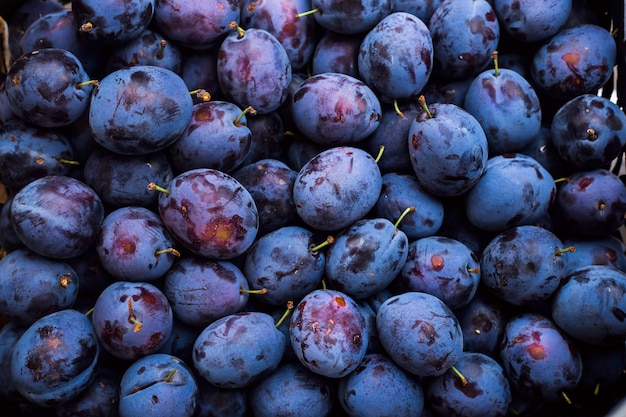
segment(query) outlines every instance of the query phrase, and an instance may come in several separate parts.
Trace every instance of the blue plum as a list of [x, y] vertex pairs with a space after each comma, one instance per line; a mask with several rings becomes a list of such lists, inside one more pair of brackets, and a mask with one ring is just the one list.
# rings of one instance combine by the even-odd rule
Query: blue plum
[[86, 252], [95, 245], [104, 216], [104, 208], [100, 199], [93, 189], [82, 182], [71, 177], [51, 175], [43, 177], [30, 182], [14, 196], [11, 206], [10, 217], [15, 231], [20, 240], [29, 248], [40, 255], [56, 258], [69, 259], [80, 255]]
[[307, 368], [317, 374], [330, 378], [340, 378], [344, 377], [356, 369], [366, 353], [368, 342], [367, 322], [361, 309], [353, 299], [340, 291], [328, 289], [318, 289], [308, 293], [298, 304], [292, 314], [290, 324], [290, 342], [299, 361]]
[[179, 75], [168, 69], [149, 65], [139, 65], [121, 69], [108, 73], [99, 83], [99, 88], [92, 94], [89, 110], [89, 124], [93, 138], [97, 143], [113, 152], [130, 155], [139, 155], [159, 151], [173, 143], [184, 130], [191, 119], [193, 102], [187, 86]]
[[513, 153], [494, 156], [488, 160], [483, 174], [474, 187], [465, 194], [465, 206], [468, 219], [475, 226], [481, 229], [494, 232], [501, 232], [508, 228], [520, 225], [535, 223], [546, 215], [556, 197], [556, 187], [553, 179], [549, 172], [534, 159], [526, 155]]
[[429, 377], [442, 375], [462, 357], [463, 344], [462, 331], [460, 324], [452, 311], [440, 299], [433, 295], [419, 292], [406, 292], [386, 299], [379, 307], [377, 313], [377, 328], [380, 342], [386, 352], [395, 363], [410, 373], [420, 377]]
[[511, 304], [519, 306], [527, 306], [534, 302], [546, 300], [555, 292], [568, 272], [568, 252], [575, 250], [565, 246], [555, 234], [543, 227], [531, 225], [522, 225], [510, 228], [500, 233], [486, 246], [481, 255], [480, 264], [482, 275], [482, 285], [499, 298]]
[[193, 417], [196, 411], [198, 396], [198, 387], [191, 369], [180, 359], [172, 355], [155, 353], [141, 358], [131, 364], [123, 374], [120, 382], [119, 405], [119, 417], [131, 417], [148, 414], [152, 416], [168, 416]]
[[430, 77], [433, 67], [433, 44], [429, 30], [424, 22], [412, 14], [405, 12], [395, 12], [386, 16], [372, 29], [365, 36], [361, 43], [358, 58], [358, 67], [361, 78], [372, 88], [385, 98], [396, 100], [414, 99], [422, 90]]
[[5, 93], [10, 107], [17, 116], [30, 123], [44, 127], [57, 127], [66, 126], [77, 120], [88, 107], [93, 88], [92, 84], [82, 84], [90, 80], [89, 76], [85, 71], [80, 60], [72, 53], [64, 49], [56, 48], [47, 48], [29, 52], [13, 61], [6, 76], [6, 82]]
[[512, 397], [510, 384], [501, 366], [495, 359], [482, 353], [472, 352], [465, 352], [454, 366], [464, 379], [451, 369], [429, 381], [425, 390], [425, 397], [433, 409], [441, 415], [452, 415], [460, 417], [480, 417], [484, 416], [503, 417], [508, 414]]
[[57, 311], [72, 307], [78, 296], [79, 280], [76, 272], [67, 262], [51, 259], [37, 254], [27, 249], [17, 249], [4, 256], [0, 261], [0, 313], [9, 319], [23, 326], [28, 326], [42, 317]]
[[494, 0], [494, 9], [501, 26], [510, 36], [517, 40], [525, 42], [537, 42], [546, 40], [555, 35], [565, 24], [572, 10], [572, 0], [528, 1], [504, 0]]
[[417, 417], [421, 416], [424, 408], [424, 395], [422, 387], [418, 380], [394, 363], [386, 354], [367, 354], [357, 368], [350, 374], [339, 380], [337, 390], [338, 401], [342, 408], [349, 416], [372, 417], [387, 417], [396, 416]]
[[318, 287], [323, 277], [326, 257], [323, 252], [312, 250], [316, 245], [314, 232], [300, 226], [286, 226], [275, 230], [259, 238], [245, 254], [243, 265], [243, 271], [251, 289], [260, 290], [264, 288], [267, 292], [258, 301], [273, 306], [283, 306], [289, 301], [298, 302], [307, 294]]
[[515, 70], [504, 68], [493, 70], [487, 70], [477, 75], [469, 86], [465, 96], [463, 108], [477, 119], [484, 131], [487, 138], [489, 154], [493, 155], [519, 151], [528, 145], [539, 132], [541, 126], [542, 114], [540, 101], [534, 89], [528, 81]]
[[531, 78], [537, 89], [557, 99], [571, 99], [582, 94], [593, 94], [608, 81], [613, 71], [616, 60], [616, 43], [609, 31], [603, 27], [591, 24], [583, 24], [561, 30], [551, 38], [534, 53], [530, 68]]
[[97, 367], [92, 382], [76, 397], [55, 407], [55, 417], [73, 417], [86, 415], [95, 416], [118, 416], [120, 384], [120, 377], [116, 372], [105, 367]]
[[230, 262], [226, 261], [215, 261], [198, 256], [188, 255], [177, 261], [165, 276], [162, 288], [165, 295], [169, 301], [175, 317], [189, 325], [203, 328], [219, 318], [241, 311], [247, 303], [249, 294], [244, 291], [248, 289], [248, 282], [239, 268]]
[[551, 125], [552, 142], [558, 153], [564, 159], [581, 170], [600, 168], [610, 164], [620, 153], [626, 142], [626, 116], [617, 104], [607, 98], [593, 94], [581, 94], [563, 104], [557, 111], [552, 120]]
[[561, 239], [566, 247], [571, 246], [575, 247], [575, 252], [568, 254], [568, 274], [580, 268], [595, 265], [606, 265], [611, 266], [626, 272], [626, 244], [616, 236], [612, 235], [589, 237], [576, 235], [572, 236], [565, 236]]
[[394, 11], [401, 11], [410, 13], [420, 18], [423, 22], [428, 23], [430, 19], [435, 11], [441, 4], [443, 0], [395, 0]]
[[398, 293], [413, 291], [418, 291], [436, 296], [452, 310], [457, 310], [466, 306], [475, 295], [481, 278], [481, 273], [478, 259], [472, 251], [462, 243], [453, 239], [441, 236], [430, 236], [412, 241], [409, 245], [407, 259], [397, 277], [391, 284], [391, 289]]
[[477, 183], [486, 168], [488, 155], [488, 141], [484, 131], [478, 120], [466, 110], [454, 104], [446, 104], [434, 103], [425, 107], [415, 118], [410, 127], [407, 139], [410, 159], [415, 174], [422, 187], [431, 193], [440, 196], [451, 197], [460, 195], [465, 193]]
[[227, 173], [231, 173], [241, 165], [248, 154], [251, 144], [251, 131], [246, 125], [246, 113], [235, 104], [225, 101], [218, 101], [199, 102], [193, 106], [190, 120], [184, 131], [179, 136], [167, 149], [170, 162], [174, 171], [178, 173], [197, 168], [211, 168]]
[[508, 312], [504, 302], [484, 291], [479, 290], [466, 306], [455, 312], [461, 326], [463, 334], [463, 343], [465, 352], [479, 352], [494, 358], [497, 353], [503, 336], [505, 326], [508, 319]]
[[170, 182], [166, 192], [159, 193], [158, 206], [159, 213], [166, 227], [178, 242], [196, 254], [216, 259], [231, 259], [244, 253], [252, 244], [256, 237], [259, 225], [258, 212], [252, 196], [237, 180], [225, 173], [210, 168], [198, 168], [181, 173]]
[[299, 363], [282, 362], [273, 373], [249, 389], [249, 396], [250, 409], [255, 417], [295, 416], [304, 417], [322, 417], [330, 415], [334, 402], [333, 387], [330, 381], [312, 372]]
[[374, 208], [374, 213], [378, 216], [395, 222], [407, 207], [412, 207], [420, 208], [407, 214], [398, 225], [398, 229], [406, 234], [409, 241], [435, 234], [441, 226], [444, 220], [444, 206], [441, 197], [432, 194], [425, 190], [413, 174], [403, 174], [390, 172], [383, 175], [381, 191]]
[[236, 104], [243, 108], [251, 105], [258, 114], [266, 114], [276, 110], [288, 97], [288, 88], [292, 75], [292, 66], [284, 47], [274, 35], [263, 29], [250, 28], [246, 30], [233, 30], [231, 34], [225, 38], [219, 47], [217, 65], [217, 75], [222, 93]]
[[347, 146], [339, 146], [323, 151], [308, 161], [299, 171], [293, 187], [293, 194], [296, 210], [301, 219], [307, 224], [315, 229], [330, 231], [342, 229], [360, 219], [370, 211], [377, 202], [382, 185], [382, 176], [374, 158], [369, 154], [358, 148]]
[[315, 75], [329, 72], [334, 73], [343, 73], [359, 79], [358, 60], [360, 46], [365, 34], [344, 35], [328, 30], [321, 36], [316, 44], [311, 63], [311, 73]]
[[83, 36], [105, 43], [118, 45], [129, 41], [137, 37], [149, 24], [153, 18], [155, 6], [155, 0], [135, 0], [121, 4], [117, 1], [85, 0], [72, 0], [72, 8], [74, 15], [74, 23]]
[[342, 34], [355, 34], [365, 32], [371, 29], [393, 10], [393, 0], [360, 0], [345, 2], [339, 2], [332, 0], [311, 0], [312, 9], [316, 11], [313, 15], [318, 24], [324, 28]]
[[591, 265], [574, 271], [568, 275], [559, 289], [555, 292], [551, 305], [551, 312], [555, 323], [569, 335], [576, 339], [592, 345], [605, 345], [618, 343], [624, 340], [626, 332], [626, 326], [624, 322], [626, 307], [626, 273], [606, 265]]
[[471, 77], [483, 71], [489, 63], [492, 52], [496, 50], [500, 37], [500, 29], [496, 15], [491, 5], [485, 0], [444, 0], [434, 12], [428, 23], [433, 43], [434, 51], [435, 70], [440, 77], [447, 79], [457, 79]]
[[64, 309], [42, 317], [27, 328], [14, 345], [11, 358], [11, 379], [18, 392], [31, 403], [46, 407], [51, 407], [70, 400], [86, 389], [94, 375], [100, 349], [94, 329], [88, 317], [74, 309]]
[[585, 171], [578, 171], [570, 175], [557, 191], [555, 205], [556, 218], [569, 232], [585, 236], [601, 236], [613, 233], [624, 224], [624, 218], [626, 211], [626, 186], [620, 178], [607, 169], [596, 169]]
[[210, 383], [203, 378], [196, 378], [198, 389], [198, 394], [197, 415], [208, 417], [246, 417], [249, 411], [248, 400], [248, 388], [220, 388]]
[[382, 218], [360, 219], [340, 232], [328, 250], [325, 268], [325, 278], [329, 287], [342, 291], [351, 297], [358, 300], [370, 297], [388, 286], [401, 271], [406, 261], [409, 250], [409, 241], [405, 233], [401, 231], [389, 220]]
[[535, 402], [550, 402], [560, 398], [563, 391], [575, 388], [582, 376], [582, 364], [581, 357], [577, 348], [573, 342], [552, 320], [537, 313], [525, 312], [512, 317], [507, 323], [499, 353], [502, 367], [506, 374], [512, 389], [525, 399]]
[[173, 324], [173, 316], [171, 307], [167, 299], [160, 289], [150, 283], [142, 282], [116, 281], [103, 290], [98, 297], [93, 308], [92, 321], [100, 345], [115, 358], [126, 359], [137, 359], [155, 353], [165, 344], [171, 333]]
[[281, 361], [285, 346], [285, 337], [275, 326], [273, 318], [266, 313], [258, 312], [241, 312], [223, 317], [208, 325], [200, 334], [194, 343], [193, 354], [193, 364], [199, 375], [215, 386], [222, 388], [242, 388], [247, 387], [263, 379], [274, 371]]
[[150, 28], [146, 28], [135, 38], [125, 43], [121, 46], [113, 49], [109, 55], [106, 70], [107, 73], [120, 69], [140, 65], [151, 65], [165, 68], [174, 72], [180, 74], [182, 70], [183, 52], [182, 48], [174, 42], [165, 38], [161, 33]]
[[362, 81], [347, 74], [330, 72], [313, 75], [299, 84], [292, 97], [291, 104], [291, 113], [293, 121], [299, 131], [312, 141], [327, 146], [346, 146], [355, 144], [363, 140], [375, 131], [379, 124], [382, 110], [380, 102], [374, 91]]
[[152, 281], [161, 278], [171, 267], [175, 259], [181, 255], [175, 248], [176, 242], [166, 229], [158, 214], [144, 207], [130, 206], [125, 206], [111, 212], [104, 218], [96, 247], [101, 264], [107, 272], [118, 280], [139, 281]]

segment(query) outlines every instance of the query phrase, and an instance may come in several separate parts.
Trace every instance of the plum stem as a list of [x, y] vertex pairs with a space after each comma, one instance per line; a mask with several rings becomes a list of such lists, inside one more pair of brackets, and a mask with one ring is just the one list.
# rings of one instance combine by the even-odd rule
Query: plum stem
[[94, 312], [95, 308], [96, 307], [94, 307], [90, 308], [86, 313], [85, 311], [85, 316], [89, 316], [90, 315]]
[[561, 391], [561, 394], [564, 399], [568, 405], [572, 405], [572, 402], [568, 395], [563, 391]]
[[207, 102], [211, 100], [211, 96], [209, 92], [207, 90], [203, 89], [197, 89], [189, 92], [189, 94], [193, 96], [194, 95], [199, 99], [204, 102]]
[[418, 102], [422, 108], [426, 113], [427, 114], [429, 119], [431, 119], [434, 117], [433, 116], [428, 107], [426, 103], [426, 100], [423, 94], [418, 97]]
[[245, 289], [242, 287], [240, 287], [240, 293], [255, 294], [259, 295], [260, 294], [265, 294], [267, 293], [267, 289], [266, 288], [256, 289], [257, 290], [251, 289]]
[[554, 183], [557, 184], [562, 182], [566, 182], [570, 180], [569, 179], [568, 177], [561, 177], [556, 179], [555, 178]]
[[468, 265], [467, 269], [468, 273], [472, 274], [476, 274], [480, 271], [480, 267], [478, 266], [471, 268]]
[[286, 310], [278, 321], [276, 322], [275, 327], [278, 328], [290, 314], [294, 307], [294, 305], [293, 301], [288, 301], [286, 306], [287, 308]]
[[498, 56], [498, 52], [497, 50], [492, 52], [492, 58], [494, 62], [494, 76], [497, 77], [499, 76], [499, 71]]
[[408, 214], [416, 211], [416, 207], [414, 206], [409, 206], [404, 210], [394, 224], [394, 227], [397, 229], [402, 221]]
[[157, 50], [156, 57], [159, 60], [163, 59], [164, 55], [164, 51], [166, 46], [167, 46], [167, 42], [165, 39], [161, 39], [159, 46], [159, 49]]
[[593, 394], [594, 396], [598, 396], [599, 395], [600, 387], [600, 382], [597, 382], [594, 387]]
[[89, 81], [80, 82], [75, 85], [76, 88], [81, 88], [85, 86], [92, 85], [97, 88], [99, 87], [99, 80], [87, 80]]
[[310, 248], [310, 251], [315, 254], [316, 253], [321, 249], [326, 246], [332, 244], [334, 241], [334, 237], [332, 236], [328, 236], [325, 241], [317, 245]]
[[80, 26], [79, 31], [85, 33], [87, 33], [91, 32], [94, 28], [94, 27], [93, 23], [88, 21]]
[[66, 273], [60, 278], [59, 282], [62, 287], [67, 288], [68, 286], [71, 282], [71, 275], [70, 273]]
[[587, 136], [590, 141], [594, 141], [598, 139], [598, 135], [596, 131], [592, 128], [588, 128], [586, 131]]
[[379, 151], [375, 159], [375, 161], [377, 164], [380, 160], [384, 152], [385, 148], [384, 144], [379, 146]]
[[132, 297], [128, 297], [128, 304], [127, 302], [129, 313], [129, 319], [128, 317], [129, 322], [135, 325], [133, 330], [135, 333], [140, 331], [142, 329], [143, 325], [136, 317], [134, 311], [132, 303]]
[[564, 253], [571, 253], [576, 251], [576, 249], [574, 246], [570, 246], [565, 248], [560, 248], [556, 247], [554, 251], [554, 257], [562, 255]]
[[466, 386], [468, 383], [468, 382], [466, 378], [455, 366], [451, 366], [451, 370], [460, 378], [462, 386]]
[[77, 166], [81, 164], [80, 163], [79, 161], [71, 160], [60, 158], [53, 158], [55, 159], [60, 163], [62, 164], [69, 165]]
[[173, 378], [173, 376], [179, 371], [176, 369], [172, 369], [164, 379], [164, 382], [171, 382]]
[[148, 190], [155, 190], [169, 195], [169, 190], [166, 189], [160, 186], [155, 183], [149, 183], [147, 187]]
[[406, 118], [404, 114], [399, 108], [398, 100], [396, 99], [393, 100], [393, 105], [394, 109], [398, 115], [402, 118]]
[[181, 255], [179, 251], [174, 248], [165, 248], [167, 249], [159, 250], [155, 251], [155, 257], [157, 257], [162, 254], [168, 253], [173, 255], [177, 257], [180, 257]]
[[230, 21], [229, 28], [232, 29], [236, 29], [238, 34], [238, 38], [240, 39], [244, 37], [245, 33], [245, 31], [242, 27], [238, 25], [236, 21], [232, 21], [231, 23]]
[[315, 8], [301, 13], [296, 14], [295, 18], [299, 18], [314, 14], [320, 12], [320, 10], [319, 8]]
[[239, 127], [244, 125], [246, 125], [240, 121], [248, 114], [252, 115], [256, 115], [256, 110], [251, 106], [249, 106], [245, 108], [233, 122], [236, 127]]

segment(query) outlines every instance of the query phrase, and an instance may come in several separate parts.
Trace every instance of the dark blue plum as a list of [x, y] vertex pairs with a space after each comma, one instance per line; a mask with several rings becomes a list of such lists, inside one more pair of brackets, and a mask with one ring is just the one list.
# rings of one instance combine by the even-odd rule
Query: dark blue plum
[[552, 320], [537, 313], [526, 312], [512, 317], [507, 323], [500, 349], [501, 364], [506, 374], [512, 389], [525, 399], [535, 402], [551, 402], [561, 398], [562, 392], [575, 388], [580, 380], [582, 373], [582, 364], [581, 357], [577, 348], [572, 341]]
[[210, 383], [203, 378], [196, 378], [198, 389], [198, 394], [197, 415], [208, 417], [246, 417], [249, 411], [248, 400], [248, 388], [220, 388]]
[[559, 289], [555, 292], [551, 305], [551, 313], [556, 324], [565, 332], [572, 337], [583, 342], [594, 345], [605, 345], [619, 343], [625, 339], [626, 331], [626, 273], [606, 265], [594, 265], [577, 269], [568, 275]]
[[122, 155], [98, 146], [89, 155], [83, 166], [83, 175], [85, 183], [91, 187], [99, 196], [104, 205], [110, 208], [120, 208], [126, 206], [137, 206], [149, 208], [157, 207], [158, 194], [147, 189], [149, 183], [168, 184], [174, 177], [173, 171], [169, 161], [164, 151], [159, 151], [143, 155]]
[[424, 393], [421, 385], [415, 377], [409, 374], [393, 362], [386, 354], [367, 354], [357, 368], [349, 375], [339, 380], [337, 390], [338, 400], [342, 408], [349, 416], [372, 417], [396, 416], [417, 417], [421, 416], [424, 408]]
[[297, 172], [288, 167], [285, 163], [275, 159], [261, 159], [244, 166], [239, 169], [232, 174], [251, 194], [256, 204], [259, 215], [259, 235], [263, 235], [269, 232], [294, 223], [297, 218], [293, 196], [293, 187], [297, 176]]
[[546, 40], [555, 35], [565, 24], [569, 16], [572, 9], [572, 0], [546, 0], [532, 1], [500, 0], [494, 0], [494, 9], [501, 27], [514, 39], [524, 42], [537, 42]]
[[565, 247], [572, 246], [576, 250], [572, 253], [568, 254], [568, 273], [574, 272], [577, 269], [593, 265], [606, 265], [611, 266], [626, 272], [626, 244], [620, 239], [612, 235], [594, 237], [572, 236], [561, 238]]
[[382, 103], [382, 112], [379, 124], [375, 131], [362, 142], [360, 146], [374, 156], [379, 153], [382, 145], [384, 146], [383, 155], [378, 162], [381, 173], [385, 174], [390, 173], [405, 174], [414, 173], [407, 147], [407, 137], [413, 120], [422, 109], [416, 102], [409, 101], [396, 104], [401, 113], [400, 116], [390, 103]]
[[371, 29], [393, 10], [393, 0], [363, 0], [343, 2], [339, 2], [332, 0], [311, 0], [312, 10], [316, 11], [313, 15], [318, 24], [326, 29], [343, 34], [354, 34], [366, 32]]
[[463, 344], [461, 327], [453, 312], [436, 296], [419, 292], [406, 292], [386, 299], [380, 306], [377, 313], [377, 328], [380, 342], [387, 353], [393, 361], [405, 370], [419, 377], [426, 377], [442, 375], [462, 357]]
[[355, 144], [363, 140], [373, 133], [379, 125], [382, 111], [380, 101], [371, 88], [358, 79], [346, 74], [338, 73], [323, 73], [309, 77], [298, 86], [291, 100], [291, 113], [294, 123], [300, 132], [314, 142], [327, 146], [335, 146]]
[[565, 246], [555, 234], [543, 227], [531, 225], [523, 225], [510, 228], [497, 235], [483, 250], [480, 260], [480, 265], [482, 273], [481, 284], [499, 298], [511, 304], [519, 306], [527, 306], [534, 302], [545, 300], [555, 292], [568, 272], [568, 252], [575, 250]]
[[530, 83], [516, 71], [505, 68], [483, 71], [474, 78], [466, 93], [463, 108], [475, 117], [482, 127], [487, 138], [489, 154], [494, 155], [519, 151], [530, 144], [540, 130], [542, 118], [542, 113], [539, 98]]
[[77, 274], [79, 282], [79, 295], [77, 301], [86, 300], [93, 300], [109, 285], [114, 281], [113, 277], [102, 267], [99, 256], [95, 247], [85, 253], [79, 256], [68, 259], [67, 261]]
[[26, 327], [20, 325], [13, 321], [8, 321], [0, 329], [0, 399], [13, 401], [21, 397], [11, 379], [11, 359], [14, 346], [25, 331]]
[[488, 151], [488, 141], [484, 131], [479, 122], [475, 117], [461, 107], [451, 104], [443, 104], [435, 103], [427, 106], [428, 110], [422, 110], [414, 119], [408, 133], [408, 146], [409, 154], [415, 175], [424, 189], [433, 194], [440, 196], [451, 197], [463, 194], [473, 187], [479, 180], [487, 165]]
[[557, 191], [555, 205], [556, 217], [569, 232], [585, 236], [601, 236], [613, 233], [624, 224], [626, 209], [626, 186], [618, 176], [605, 169], [595, 169], [588, 171], [578, 171], [569, 176]]
[[287, 133], [280, 111], [273, 112], [261, 115], [257, 114], [247, 120], [247, 125], [250, 130], [252, 135], [250, 147], [242, 165], [248, 165], [263, 159], [276, 159], [283, 160], [288, 148], [290, 142], [287, 138]]
[[428, 23], [430, 19], [435, 11], [441, 4], [443, 0], [395, 0], [394, 11], [399, 11], [411, 13], [421, 19], [423, 22]]
[[200, 168], [182, 173], [171, 181], [166, 192], [160, 192], [158, 203], [159, 213], [166, 227], [178, 242], [196, 254], [216, 259], [231, 259], [244, 253], [253, 243], [256, 237], [259, 225], [258, 212], [252, 196], [239, 182], [229, 175], [214, 169]]
[[327, 30], [321, 36], [316, 45], [315, 49], [311, 62], [311, 73], [315, 75], [329, 72], [346, 74], [359, 79], [358, 61], [359, 49], [365, 34], [360, 34], [346, 35]]
[[423, 93], [427, 103], [454, 104], [460, 107], [463, 107], [465, 95], [474, 77], [469, 77], [457, 80], [438, 80], [434, 77], [431, 77], [431, 79], [424, 88]]
[[217, 0], [209, 3], [203, 0], [186, 0], [183, 4], [176, 0], [156, 0], [153, 22], [166, 37], [175, 41], [184, 47], [194, 50], [207, 50], [217, 47], [230, 31], [230, 23], [234, 21], [239, 22], [240, 18], [240, 0]]
[[0, 182], [11, 191], [15, 193], [30, 182], [38, 178], [49, 175], [67, 175], [71, 170], [74, 159], [74, 152], [69, 138], [59, 131], [28, 124], [20, 119], [12, 119], [3, 124], [0, 128]]
[[66, 262], [43, 257], [27, 249], [17, 249], [0, 259], [0, 314], [23, 326], [28, 326], [45, 315], [61, 310], [72, 307], [78, 296], [79, 280], [77, 275], [73, 268]]
[[283, 306], [289, 301], [298, 302], [307, 294], [319, 286], [323, 277], [326, 258], [323, 252], [312, 250], [318, 243], [313, 232], [300, 226], [285, 226], [260, 237], [245, 254], [243, 266], [243, 271], [251, 289], [257, 290], [266, 289], [267, 293], [259, 297], [259, 301], [274, 306]]
[[84, 37], [77, 31], [74, 22], [74, 13], [70, 8], [43, 15], [29, 26], [24, 33], [20, 41], [20, 46], [22, 53], [25, 53], [45, 48], [58, 48], [67, 50], [76, 56], [79, 60], [88, 74], [95, 74], [101, 71], [107, 55], [106, 50], [103, 46]]
[[478, 228], [470, 223], [465, 212], [464, 199], [464, 195], [454, 198], [450, 198], [443, 200], [444, 206], [444, 215], [443, 222], [436, 234], [442, 236], [454, 239], [464, 244], [473, 251], [476, 256], [480, 257], [484, 248], [491, 240], [495, 234]]
[[130, 206], [125, 206], [110, 212], [104, 219], [100, 232], [96, 248], [102, 265], [106, 271], [118, 280], [139, 281], [151, 281], [161, 278], [171, 267], [175, 259], [181, 255], [176, 249], [176, 242], [166, 229], [158, 214], [144, 207]]
[[366, 34], [361, 44], [358, 59], [358, 67], [361, 78], [372, 88], [384, 97], [396, 100], [401, 100], [415, 98], [422, 90], [430, 77], [433, 67], [433, 42], [428, 28], [424, 22], [412, 14], [405, 12], [395, 12], [386, 16], [372, 29]]
[[455, 312], [457, 318], [461, 326], [463, 335], [463, 344], [465, 352], [477, 352], [482, 353], [491, 357], [495, 357], [499, 349], [506, 323], [508, 320], [508, 315], [505, 304], [500, 300], [483, 291], [479, 288], [478, 292], [466, 306]]
[[300, 70], [310, 61], [316, 45], [317, 37], [315, 19], [300, 19], [297, 14], [311, 10], [311, 0], [275, 0], [271, 1], [243, 0], [241, 8], [241, 22], [244, 27], [263, 29], [274, 35], [283, 46], [293, 69]]
[[251, 106], [260, 114], [266, 114], [276, 110], [287, 99], [288, 89], [292, 74], [292, 67], [285, 48], [275, 36], [263, 29], [250, 28], [244, 31], [234, 30], [221, 44], [218, 52], [217, 69], [217, 74], [222, 93], [236, 104], [243, 108]]
[[275, 326], [273, 318], [267, 314], [259, 312], [243, 312], [223, 317], [208, 325], [200, 334], [196, 340], [193, 350], [193, 363], [198, 374], [212, 384], [221, 388], [244, 388], [256, 383], [271, 374], [277, 367], [281, 361], [285, 346], [285, 337]]
[[224, 98], [220, 88], [217, 73], [217, 66], [218, 50], [214, 49], [206, 50], [193, 50], [183, 49], [183, 62], [180, 75], [190, 90], [203, 89], [210, 93], [212, 99], [219, 100]]
[[326, 254], [325, 279], [329, 287], [342, 291], [351, 297], [358, 300], [370, 297], [388, 286], [402, 269], [406, 261], [409, 249], [409, 241], [405, 233], [401, 231], [389, 220], [382, 218], [360, 219], [338, 234]]
[[247, 280], [239, 268], [230, 262], [226, 261], [215, 261], [198, 256], [188, 255], [177, 261], [165, 276], [162, 288], [165, 295], [169, 301], [175, 317], [189, 325], [203, 328], [219, 318], [242, 311], [247, 302], [249, 297]]
[[413, 174], [403, 174], [390, 172], [383, 175], [381, 192], [374, 208], [374, 213], [378, 216], [396, 222], [407, 208], [412, 206], [417, 208], [404, 217], [398, 226], [399, 230], [405, 233], [409, 241], [435, 234], [441, 226], [444, 220], [444, 207], [441, 198], [428, 192], [424, 188]]
[[11, 358], [11, 380], [18, 392], [31, 403], [46, 407], [52, 407], [70, 400], [86, 389], [92, 380], [98, 360], [100, 349], [92, 324], [84, 314], [72, 309], [64, 309], [45, 316], [36, 321], [27, 328], [14, 345]]
[[202, 328], [189, 325], [177, 318], [176, 313], [174, 313], [174, 317], [172, 329], [170, 335], [165, 344], [155, 353], [162, 353], [175, 356], [187, 364], [192, 364], [193, 361], [192, 356], [193, 346], [202, 329]]
[[555, 148], [562, 158], [580, 169], [592, 169], [604, 167], [612, 162], [620, 153], [626, 142], [626, 116], [619, 106], [609, 99], [593, 94], [582, 94], [564, 103], [557, 111], [552, 120], [551, 126], [552, 140]]
[[242, 109], [232, 103], [224, 101], [209, 101], [195, 104], [192, 109], [192, 114], [188, 124], [180, 136], [168, 147], [167, 151], [173, 170], [178, 173], [197, 168], [211, 168], [230, 174], [242, 164], [250, 149], [252, 137], [250, 129], [246, 126], [247, 122], [245, 114]]
[[273, 373], [249, 389], [248, 397], [251, 411], [255, 417], [295, 416], [304, 417], [322, 417], [330, 415], [334, 402], [333, 387], [330, 381], [312, 372], [299, 363], [282, 362]]
[[80, 31], [81, 35], [103, 43], [119, 45], [132, 40], [141, 34], [142, 30], [146, 29], [154, 16], [155, 0], [136, 0], [121, 3], [114, 0], [72, 0], [75, 27]]
[[93, 416], [114, 417], [118, 416], [119, 397], [120, 387], [120, 376], [114, 371], [104, 367], [97, 367], [92, 382], [76, 397], [55, 407], [55, 417], [62, 417]]
[[566, 177], [578, 169], [575, 166], [562, 158], [555, 146], [552, 137], [551, 124], [542, 124], [539, 131], [535, 137], [529, 142], [527, 146], [519, 150], [520, 153], [530, 156], [538, 162], [556, 179]]
[[374, 158], [363, 150], [348, 146], [339, 146], [324, 151], [314, 157], [306, 163], [298, 173], [293, 188], [293, 194], [296, 210], [301, 219], [307, 224], [315, 229], [330, 231], [342, 229], [365, 216], [374, 206], [378, 200], [382, 185], [382, 176]]
[[167, 299], [160, 289], [150, 283], [142, 282], [116, 281], [108, 286], [98, 297], [93, 308], [92, 320], [95, 331], [101, 346], [108, 352], [116, 358], [125, 359], [137, 359], [157, 352], [167, 341], [172, 330], [173, 322], [172, 310]]
[[119, 406], [119, 417], [135, 417], [139, 415], [193, 417], [196, 411], [198, 396], [198, 387], [191, 369], [180, 359], [172, 355], [155, 353], [139, 359], [130, 365], [124, 373], [120, 381]]
[[450, 238], [439, 236], [429, 236], [410, 242], [408, 249], [408, 254], [406, 262], [391, 285], [391, 289], [399, 293], [413, 291], [418, 291], [436, 296], [452, 310], [457, 310], [466, 306], [475, 295], [481, 278], [481, 274], [478, 257], [463, 243]]
[[368, 342], [367, 322], [361, 309], [353, 299], [339, 291], [328, 289], [318, 289], [307, 294], [298, 304], [292, 314], [290, 324], [290, 341], [298, 360], [307, 368], [317, 374], [330, 378], [342, 378], [355, 370], [366, 354]]
[[451, 369], [430, 381], [425, 389], [425, 396], [428, 403], [433, 409], [441, 415], [452, 415], [460, 417], [481, 417], [485, 416], [502, 417], [507, 416], [512, 397], [510, 384], [500, 364], [494, 359], [486, 354], [474, 352], [465, 352], [455, 365], [456, 371], [460, 372], [465, 379], [461, 379], [459, 375]]
[[610, 32], [603, 27], [591, 24], [584, 24], [561, 30], [535, 52], [530, 66], [531, 78], [537, 89], [556, 99], [571, 99], [582, 94], [596, 94], [597, 90], [605, 84], [611, 76], [616, 62], [616, 44]]
[[100, 199], [93, 189], [82, 182], [71, 177], [54, 175], [40, 178], [31, 182], [23, 188], [14, 196], [11, 206], [10, 218], [17, 235], [26, 246], [38, 254], [54, 258], [70, 259], [86, 252], [95, 245], [104, 216], [104, 209]]
[[181, 77], [169, 69], [148, 65], [139, 65], [111, 72], [99, 82], [99, 88], [92, 94], [89, 110], [89, 124], [94, 140], [103, 147], [117, 153], [132, 155], [141, 155], [162, 150], [174, 142], [187, 126], [191, 118], [193, 102], [187, 87]]
[[106, 65], [107, 73], [120, 69], [140, 65], [150, 65], [165, 68], [174, 72], [180, 74], [182, 70], [183, 60], [183, 49], [175, 42], [167, 39], [159, 32], [152, 29], [146, 28], [135, 38], [112, 50], [108, 57], [108, 61]]
[[433, 43], [434, 51], [435, 71], [439, 77], [447, 79], [457, 79], [471, 77], [483, 71], [490, 61], [492, 52], [497, 49], [500, 36], [500, 30], [496, 15], [491, 5], [485, 0], [444, 0], [434, 12], [428, 23]]
[[12, 63], [6, 76], [5, 92], [10, 107], [17, 116], [30, 123], [44, 127], [57, 127], [66, 126], [77, 120], [88, 107], [93, 88], [93, 84], [81, 84], [90, 80], [89, 76], [85, 71], [80, 60], [73, 54], [65, 49], [55, 48], [47, 48], [29, 52], [19, 57]]
[[13, 60], [21, 54], [20, 42], [28, 27], [38, 19], [49, 13], [61, 12], [65, 9], [64, 4], [57, 0], [29, 0], [29, 1], [14, 3], [3, 3], [3, 7], [9, 6], [8, 14], [4, 15], [5, 20], [8, 24], [9, 51]]
[[473, 188], [465, 194], [465, 204], [467, 217], [474, 226], [487, 231], [500, 232], [508, 228], [520, 225], [536, 223], [546, 215], [556, 197], [556, 187], [553, 178], [547, 170], [531, 157], [521, 154], [505, 154], [492, 157], [488, 160], [483, 174]]

